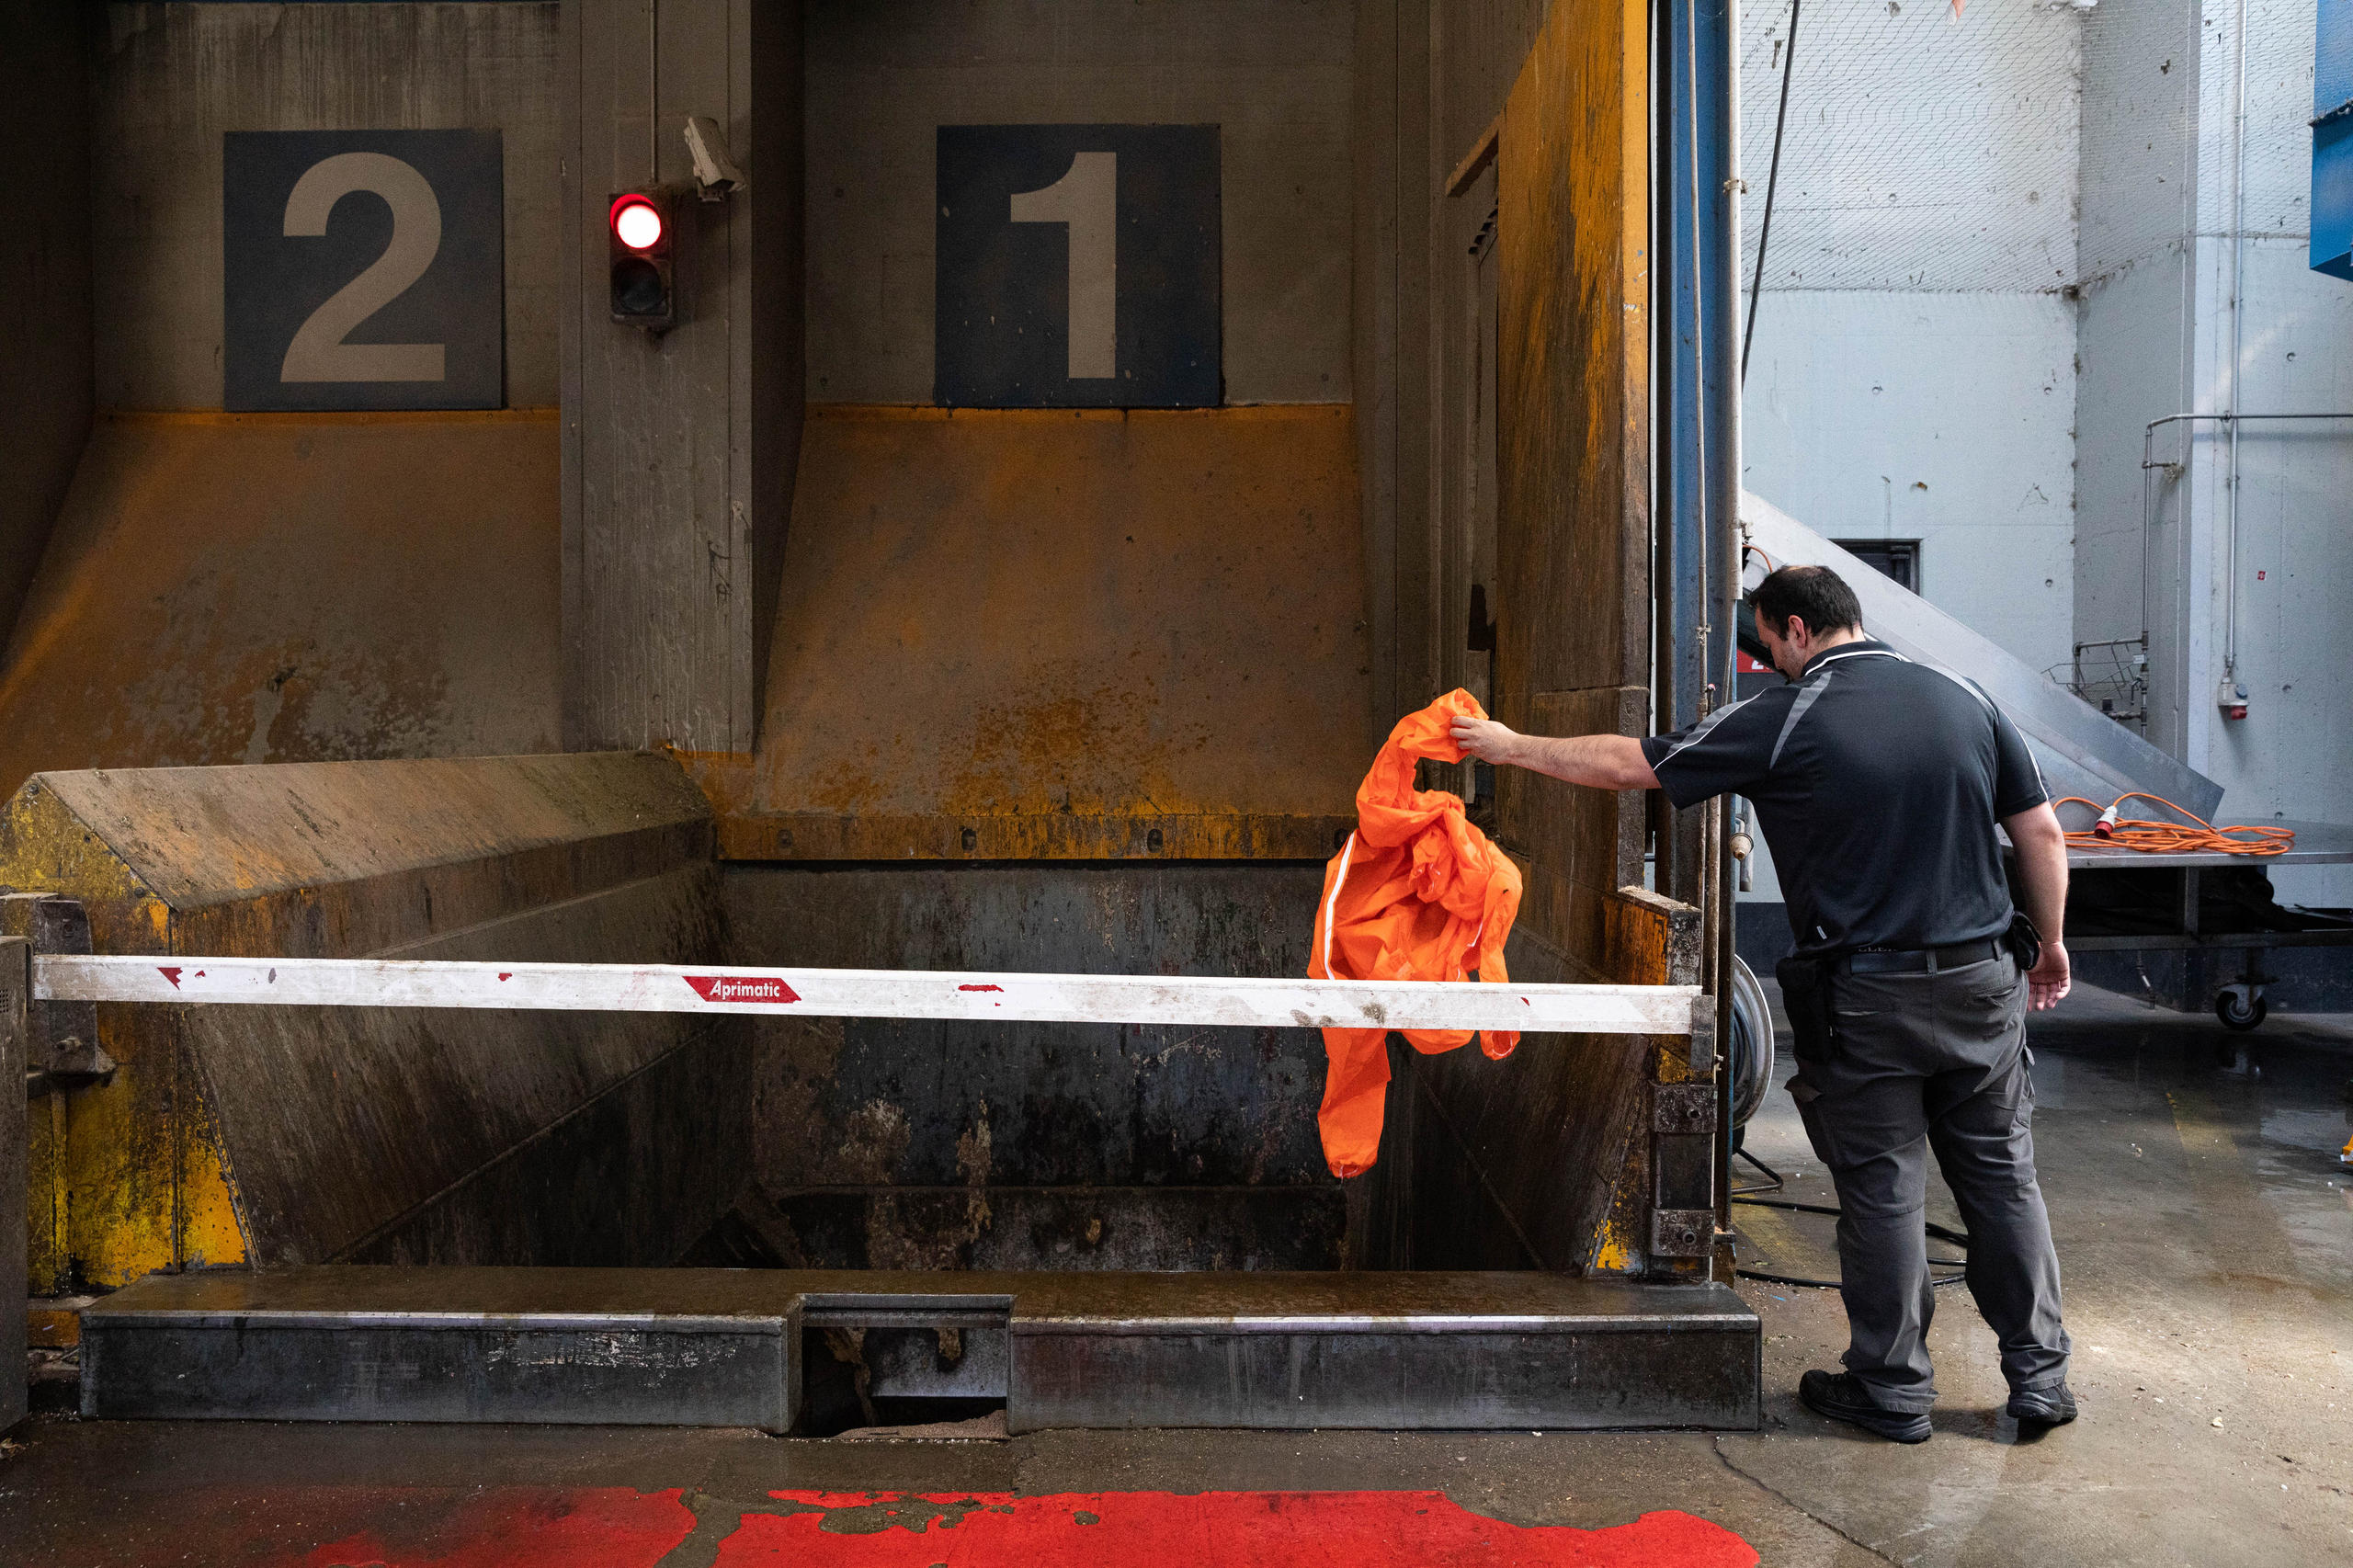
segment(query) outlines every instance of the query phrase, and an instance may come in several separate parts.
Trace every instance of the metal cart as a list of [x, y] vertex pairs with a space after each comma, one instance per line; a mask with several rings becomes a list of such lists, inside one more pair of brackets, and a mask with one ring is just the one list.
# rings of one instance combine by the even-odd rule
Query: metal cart
[[2261, 954], [2283, 947], [2353, 947], [2353, 919], [2280, 905], [2270, 898], [2268, 870], [2276, 866], [2353, 863], [2353, 826], [2274, 820], [2265, 824], [2290, 828], [2296, 835], [2293, 846], [2279, 856], [2260, 858], [2202, 851], [2144, 853], [2120, 847], [2070, 846], [2071, 882], [2065, 942], [2072, 952], [2153, 950], [2239, 951], [2244, 958], [2238, 978], [2217, 990], [2214, 1006], [2219, 1020], [2233, 1029], [2253, 1029], [2267, 1017]]

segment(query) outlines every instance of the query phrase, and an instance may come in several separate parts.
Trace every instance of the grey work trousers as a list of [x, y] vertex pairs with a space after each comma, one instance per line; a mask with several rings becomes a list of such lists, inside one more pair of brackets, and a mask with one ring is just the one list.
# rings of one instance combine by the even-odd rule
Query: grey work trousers
[[1934, 1311], [1925, 1231], [1926, 1151], [1932, 1147], [1970, 1234], [1965, 1281], [1999, 1344], [2003, 1371], [2013, 1391], [2051, 1387], [2064, 1380], [2071, 1344], [2062, 1323], [2059, 1267], [2033, 1161], [2030, 1125], [2033, 1099], [2024, 1028], [2028, 987], [2013, 958], [2006, 955], [1938, 972], [1838, 975], [1829, 980], [1833, 1026], [1829, 1049], [1819, 1061], [1802, 1056], [1790, 1085], [1813, 1148], [1832, 1175], [1842, 1213], [1836, 1230], [1851, 1343], [1843, 1362], [1876, 1402], [1887, 1409], [1926, 1413], [1937, 1398], [1926, 1338]]

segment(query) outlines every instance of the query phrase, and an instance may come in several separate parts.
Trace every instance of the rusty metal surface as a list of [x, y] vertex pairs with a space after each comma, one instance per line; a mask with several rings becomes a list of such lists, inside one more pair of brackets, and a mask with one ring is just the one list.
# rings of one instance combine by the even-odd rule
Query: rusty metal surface
[[0, 488], [0, 630], [14, 624], [89, 434], [94, 404], [94, 333], [92, 243], [92, 165], [91, 17], [81, 6], [11, 6], [0, 14], [0, 139], [25, 151], [9, 180], [11, 220], [0, 228], [0, 296], [12, 303], [0, 321], [0, 408], [6, 411], [7, 483]]
[[[40, 1289], [118, 1285], [156, 1267], [348, 1255], [467, 1259], [549, 1256], [665, 1263], [723, 1207], [740, 1173], [748, 1122], [716, 1114], [694, 1128], [644, 1102], [662, 1084], [703, 1101], [722, 1059], [658, 1065], [703, 1048], [687, 1018], [284, 1009], [189, 1010], [100, 1005], [97, 1041], [120, 1066], [111, 1081], [59, 1097], [35, 1129], [33, 1275]], [[721, 940], [709, 806], [662, 757], [608, 755], [42, 775], [16, 794], [0, 818], [0, 886], [79, 898], [98, 951], [596, 960], [716, 955]], [[675, 1146], [691, 1151], [668, 1184], [637, 1185], [630, 1164]], [[618, 1140], [583, 1154], [592, 1126]]]
[[[1650, 664], [1648, 85], [1647, 22], [1640, 5], [1553, 6], [1505, 105], [1497, 154], [1500, 453], [1495, 678], [1499, 718], [1519, 729], [1641, 733]], [[1605, 894], [1639, 876], [1627, 863], [1627, 801], [1507, 770], [1498, 779], [1498, 835], [1545, 869]], [[1590, 933], [1568, 928], [1538, 899], [1520, 918], [1568, 954], [1587, 959], [1596, 949]]]
[[[1712, 1096], [1688, 1071], [1688, 1040], [1634, 1037], [1539, 1037], [1499, 1063], [1458, 1053], [1425, 1058], [1396, 1052], [1391, 1105], [1404, 1129], [1373, 1173], [1361, 1256], [1374, 1267], [1555, 1268], [1618, 1278], [1653, 1274], [1654, 1097]], [[1533, 980], [1608, 978], [1633, 983], [1691, 983], [1698, 973], [1698, 912], [1631, 886], [1593, 900], [1597, 962], [1576, 962], [1525, 927], [1516, 929], [1508, 955], [1514, 974]]]
[[[757, 1021], [755, 1174], [784, 1261], [948, 1267], [1038, 1260], [1051, 1267], [1325, 1266], [1338, 1261], [1340, 1215], [1316, 1137], [1324, 1052], [1314, 1030], [781, 1017]], [[1321, 872], [1317, 865], [1198, 864], [1157, 867], [1074, 865], [788, 868], [729, 866], [724, 882], [733, 956], [736, 960], [885, 968], [1283, 976], [1302, 973]]]
[[99, 420], [0, 666], [0, 790], [41, 770], [548, 751], [557, 744], [557, 431], [552, 412], [417, 415], [116, 415]]
[[788, 1305], [842, 1314], [885, 1305], [954, 1312], [988, 1304], [1007, 1312], [1017, 1331], [1091, 1325], [1110, 1332], [1301, 1323], [1344, 1332], [1541, 1330], [1547, 1323], [1593, 1317], [1626, 1333], [1665, 1321], [1733, 1328], [1755, 1319], [1734, 1293], [1716, 1287], [1661, 1288], [1540, 1271], [1153, 1272], [990, 1272], [757, 1270], [669, 1268], [313, 1266], [155, 1276], [98, 1300], [84, 1312], [85, 1334], [105, 1327], [222, 1326], [324, 1321], [375, 1322], [413, 1318], [452, 1324], [556, 1326], [584, 1319], [673, 1315], [703, 1323], [780, 1315]]
[[[310, 957], [379, 951], [391, 944], [532, 907], [528, 890], [478, 881], [471, 864], [492, 856], [587, 864], [601, 855], [642, 876], [709, 853], [710, 809], [674, 766], [654, 754], [607, 754], [50, 773], [17, 797], [28, 810], [52, 800], [177, 914], [303, 894]], [[23, 869], [14, 856], [32, 853], [35, 866], [62, 865], [60, 855], [31, 840], [7, 844], [12, 872]], [[434, 885], [446, 868], [449, 886]]]
[[877, 1186], [793, 1190], [773, 1197], [756, 1188], [745, 1194], [722, 1227], [682, 1261], [692, 1264], [818, 1268], [933, 1267], [961, 1270], [1090, 1269], [1097, 1270], [1336, 1269], [1345, 1263], [1346, 1197], [1337, 1186], [1120, 1186], [1092, 1183], [1054, 1187]]
[[1346, 406], [1245, 407], [1188, 412], [962, 411], [812, 406], [808, 414], [757, 756], [688, 759], [721, 811], [722, 854], [745, 858], [1323, 858], [1350, 822], [1370, 722], [1351, 414]]
[[[1613, 3], [1550, 9], [1505, 103], [1495, 154], [1500, 500], [1496, 523], [1495, 705], [1504, 722], [1537, 733], [1642, 733], [1648, 728], [1651, 624], [1648, 152], [1651, 139], [1647, 18], [1641, 7]], [[1636, 1275], [1655, 1269], [1649, 1082], [1660, 1059], [1658, 1042], [1580, 1037], [1532, 1040], [1504, 1063], [1455, 1056], [1401, 1062], [1404, 1160], [1369, 1191], [1363, 1228], [1367, 1258], [1424, 1267], [1518, 1266]], [[1514, 976], [1650, 983], [1696, 980], [1697, 913], [1641, 891], [1647, 825], [1641, 794], [1579, 790], [1519, 770], [1498, 769], [1495, 833], [1519, 864], [1527, 889], [1510, 950]], [[1459, 121], [1460, 107], [1441, 101], [1439, 122]], [[1440, 82], [1461, 75], [1441, 61]]]
[[99, 1415], [318, 1419], [606, 1421], [788, 1426], [799, 1414], [806, 1362], [839, 1356], [835, 1335], [803, 1334], [803, 1324], [932, 1337], [1009, 1329], [1003, 1384], [1009, 1426], [1527, 1426], [1750, 1425], [1755, 1421], [1757, 1319], [1727, 1288], [1637, 1288], [1543, 1273], [830, 1273], [795, 1270], [404, 1269], [338, 1267], [149, 1278], [94, 1305], [84, 1314], [85, 1413]]
[[27, 1411], [28, 1275], [28, 1242], [27, 1207], [28, 1118], [26, 1101], [16, 1090], [28, 1068], [31, 943], [21, 936], [0, 937], [0, 1433], [15, 1426]]

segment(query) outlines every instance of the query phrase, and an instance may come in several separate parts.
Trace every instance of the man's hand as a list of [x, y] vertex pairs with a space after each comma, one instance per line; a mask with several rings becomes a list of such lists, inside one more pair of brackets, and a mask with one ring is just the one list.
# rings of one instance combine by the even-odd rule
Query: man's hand
[[2069, 993], [2071, 979], [2070, 962], [2062, 937], [2069, 876], [2063, 831], [2051, 804], [2043, 803], [2001, 820], [2015, 847], [2021, 903], [2041, 937], [2040, 958], [2028, 976], [2030, 1006], [2037, 1011], [2053, 1007]]
[[1493, 720], [1457, 718], [1451, 725], [1451, 738], [1466, 754], [1493, 764], [1516, 766], [1576, 784], [1612, 790], [1657, 788], [1657, 780], [1635, 738], [1605, 734], [1562, 737], [1525, 736]]
[[2043, 1011], [2054, 1006], [2068, 994], [2071, 987], [2071, 961], [2063, 943], [2057, 940], [2047, 940], [2042, 944], [2038, 963], [2027, 974], [2030, 1008]]
[[1513, 762], [1513, 747], [1522, 738], [1506, 725], [1489, 719], [1458, 717], [1452, 722], [1451, 736], [1457, 745], [1468, 756], [1497, 766]]

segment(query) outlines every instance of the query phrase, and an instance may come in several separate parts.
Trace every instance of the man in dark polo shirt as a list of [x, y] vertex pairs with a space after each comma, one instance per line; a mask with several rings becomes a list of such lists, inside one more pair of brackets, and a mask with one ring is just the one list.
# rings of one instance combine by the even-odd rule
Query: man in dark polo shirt
[[[2024, 1015], [2064, 997], [2071, 979], [2061, 931], [2067, 877], [2063, 837], [2032, 756], [2014, 727], [1977, 686], [1910, 661], [1864, 635], [1854, 593], [1828, 568], [1793, 565], [1771, 574], [1754, 594], [1757, 631], [1789, 685], [1717, 710], [1683, 732], [1663, 736], [1524, 737], [1492, 721], [1457, 721], [1453, 737], [1472, 755], [1600, 789], [1661, 788], [1678, 809], [1725, 792], [1753, 801], [1781, 881], [1798, 950], [1781, 975], [1799, 1044], [1790, 1092], [1839, 1195], [1838, 1241], [1851, 1339], [1843, 1373], [1808, 1370], [1799, 1392], [1810, 1408], [1904, 1443], [1927, 1440], [1936, 1392], [1925, 1339], [1934, 1308], [1924, 1233], [1927, 1152], [1932, 1148], [1970, 1233], [1966, 1283], [1999, 1342], [2011, 1415], [2029, 1428], [2073, 1420], [2057, 1260], [2033, 1164]], [[2028, 923], [2018, 920], [2004, 873], [1996, 823], [2015, 845]]]

